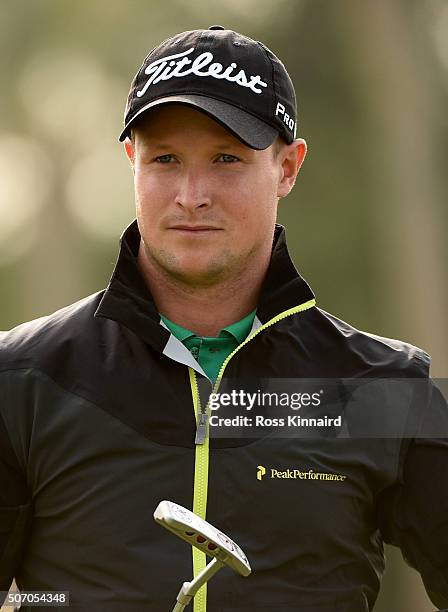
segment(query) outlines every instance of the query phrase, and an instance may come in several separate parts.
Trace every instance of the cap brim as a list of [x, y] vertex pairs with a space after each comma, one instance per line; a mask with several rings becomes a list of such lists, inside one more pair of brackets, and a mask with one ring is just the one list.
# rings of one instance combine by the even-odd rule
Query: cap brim
[[139, 110], [127, 123], [118, 140], [123, 141], [129, 135], [130, 129], [147, 111], [163, 105], [174, 104], [179, 104], [192, 107], [206, 114], [231, 132], [246, 145], [254, 149], [260, 150], [265, 149], [273, 143], [278, 134], [276, 129], [243, 110], [225, 102], [204, 96], [192, 94], [186, 94], [161, 98], [153, 101]]

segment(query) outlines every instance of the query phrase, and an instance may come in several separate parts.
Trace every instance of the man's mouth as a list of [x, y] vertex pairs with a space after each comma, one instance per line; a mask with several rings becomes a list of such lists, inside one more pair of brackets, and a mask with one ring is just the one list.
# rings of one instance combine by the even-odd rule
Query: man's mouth
[[195, 233], [204, 233], [216, 231], [220, 231], [222, 229], [217, 227], [205, 225], [192, 225], [182, 224], [180, 225], [173, 226], [168, 229], [171, 229], [184, 232]]

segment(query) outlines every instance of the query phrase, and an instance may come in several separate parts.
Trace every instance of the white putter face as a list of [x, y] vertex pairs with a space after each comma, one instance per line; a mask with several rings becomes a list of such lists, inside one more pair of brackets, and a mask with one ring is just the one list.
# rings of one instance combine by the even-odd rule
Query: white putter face
[[173, 502], [165, 500], [160, 502], [154, 513], [154, 520], [176, 535], [205, 553], [209, 556], [214, 557], [241, 575], [248, 576], [251, 572], [251, 567], [242, 549], [226, 535], [189, 510]]

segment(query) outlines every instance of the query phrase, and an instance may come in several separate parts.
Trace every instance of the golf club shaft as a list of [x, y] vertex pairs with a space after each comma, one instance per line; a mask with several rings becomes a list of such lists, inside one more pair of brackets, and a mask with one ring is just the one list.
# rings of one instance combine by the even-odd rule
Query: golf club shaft
[[182, 612], [200, 588], [218, 571], [225, 565], [215, 557], [191, 582], [184, 582], [177, 597], [177, 602], [172, 612]]

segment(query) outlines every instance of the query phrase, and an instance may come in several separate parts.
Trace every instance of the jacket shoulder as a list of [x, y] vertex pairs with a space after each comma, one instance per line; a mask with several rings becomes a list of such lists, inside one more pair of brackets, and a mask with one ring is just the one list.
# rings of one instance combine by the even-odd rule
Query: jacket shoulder
[[60, 309], [48, 315], [20, 324], [8, 331], [0, 331], [0, 370], [30, 366], [35, 365], [36, 358], [49, 352], [58, 352], [58, 348], [65, 346], [69, 343], [75, 343], [79, 336], [94, 328], [96, 320], [94, 315], [104, 291], [100, 291]]
[[316, 325], [322, 340], [326, 343], [330, 356], [335, 351], [340, 357], [345, 357], [348, 363], [356, 364], [358, 369], [365, 369], [362, 375], [369, 376], [374, 372], [379, 375], [385, 374], [400, 377], [428, 377], [431, 359], [430, 355], [422, 349], [406, 341], [382, 336], [358, 329], [345, 321], [319, 308], [314, 308], [314, 317]]

